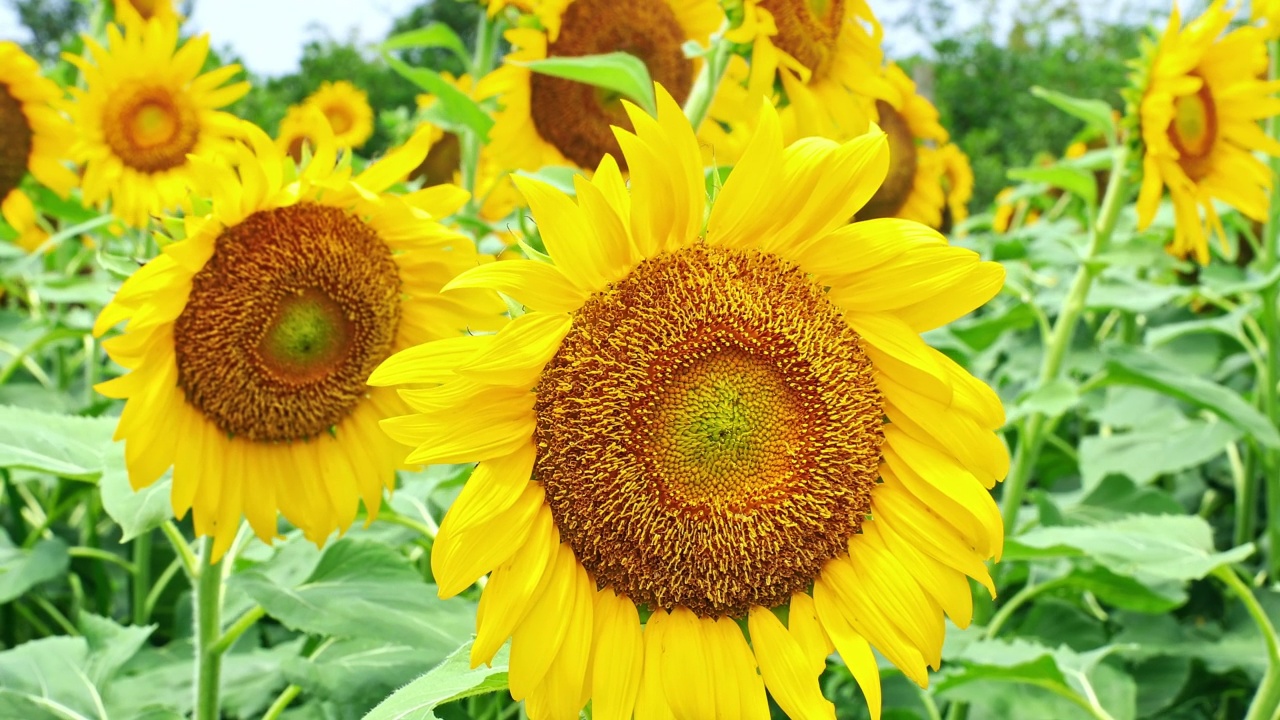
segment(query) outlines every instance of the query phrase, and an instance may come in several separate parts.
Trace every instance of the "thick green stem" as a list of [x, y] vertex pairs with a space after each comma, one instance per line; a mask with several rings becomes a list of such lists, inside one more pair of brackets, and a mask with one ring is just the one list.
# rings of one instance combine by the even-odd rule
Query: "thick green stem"
[[152, 534], [150, 531], [141, 534], [133, 540], [133, 573], [131, 587], [132, 620], [135, 625], [146, 625], [148, 615], [147, 598], [150, 591], [151, 581], [151, 564]]
[[212, 537], [204, 537], [201, 542], [201, 562], [195, 582], [196, 632], [196, 691], [194, 720], [220, 720], [220, 681], [222, 656], [217, 647], [221, 632], [222, 586], [222, 563], [208, 563], [212, 554], [214, 541]]
[[[474, 55], [471, 64], [471, 76], [478, 79], [485, 76], [493, 67], [496, 45], [499, 34], [497, 20], [482, 12], [477, 26]], [[474, 131], [467, 131], [461, 135], [462, 151], [460, 166], [463, 187], [469, 194], [468, 207], [471, 212], [478, 210], [477, 186], [480, 155], [483, 144], [482, 140]]]
[[[1107, 247], [1120, 211], [1129, 193], [1128, 162], [1128, 147], [1122, 143], [1114, 152], [1110, 179], [1098, 217], [1092, 226], [1087, 247], [1053, 327], [1044, 355], [1037, 385], [1042, 386], [1058, 379], [1077, 323], [1086, 306], [1089, 290], [1100, 269], [1095, 260]], [[1043, 432], [1052, 425], [1043, 413], [1034, 412], [1025, 419], [1009, 478], [1005, 481], [1002, 513], [1006, 532], [1014, 533], [1017, 516], [1043, 443]]]
[[[1280, 300], [1280, 284], [1273, 282], [1261, 291], [1262, 310], [1261, 323], [1265, 340], [1266, 370], [1259, 389], [1263, 410], [1273, 425], [1280, 425], [1280, 333], [1280, 321], [1277, 304]], [[1270, 578], [1280, 577], [1280, 450], [1268, 448], [1262, 451], [1262, 474], [1266, 481], [1265, 530], [1268, 540], [1267, 568]], [[1261, 244], [1260, 271], [1266, 276], [1280, 261], [1280, 185], [1280, 159], [1271, 158], [1270, 163], [1272, 183], [1268, 215]], [[1238, 502], [1244, 505], [1236, 515], [1246, 526], [1237, 530], [1236, 536], [1252, 539], [1254, 535], [1255, 508], [1258, 500], [1258, 477], [1248, 477]], [[1269, 42], [1270, 78], [1280, 77], [1280, 41]], [[1280, 118], [1273, 116], [1267, 122], [1267, 133], [1273, 138], [1280, 137]]]
[[708, 114], [710, 107], [733, 53], [733, 44], [724, 38], [724, 33], [731, 27], [726, 23], [718, 34], [713, 38], [710, 50], [705, 57], [703, 65], [684, 106], [685, 113], [695, 134]]
[[1230, 566], [1221, 566], [1213, 573], [1238, 597], [1257, 626], [1264, 640], [1268, 657], [1268, 666], [1262, 682], [1251, 703], [1245, 720], [1274, 720], [1280, 716], [1280, 640], [1275, 627], [1248, 585], [1242, 580]]

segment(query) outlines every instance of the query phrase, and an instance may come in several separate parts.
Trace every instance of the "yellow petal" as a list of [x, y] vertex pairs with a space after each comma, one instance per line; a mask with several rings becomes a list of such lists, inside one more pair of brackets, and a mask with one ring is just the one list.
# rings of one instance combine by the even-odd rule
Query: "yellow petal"
[[886, 619], [916, 648], [935, 670], [939, 667], [942, 642], [945, 634], [945, 626], [940, 609], [924, 592], [911, 574], [883, 545], [883, 540], [873, 522], [864, 523], [863, 532], [849, 539], [849, 561], [861, 579], [864, 593], [877, 599], [876, 603]]
[[417, 447], [405, 460], [406, 464], [439, 464], [475, 462], [508, 455], [524, 445], [533, 434], [536, 420], [530, 401], [519, 415], [513, 416], [510, 408], [485, 408], [481, 411], [456, 417], [453, 425], [447, 422], [448, 418], [438, 416], [412, 415], [390, 418], [380, 422], [380, 427], [396, 441]]
[[459, 374], [479, 382], [516, 387], [533, 387], [545, 365], [557, 352], [572, 323], [572, 316], [567, 314], [529, 313], [514, 320], [495, 335], [487, 351], [459, 369]]
[[513, 259], [479, 265], [464, 272], [444, 286], [444, 291], [466, 288], [484, 288], [503, 293], [533, 311], [553, 313], [568, 312], [579, 308], [588, 295], [573, 285], [556, 265], [535, 260]]
[[717, 717], [727, 720], [768, 720], [770, 716], [764, 682], [759, 673], [753, 654], [739, 626], [732, 619], [723, 617], [715, 620], [701, 619], [703, 636], [707, 642], [712, 660], [711, 669], [715, 678], [712, 685], [717, 697]]
[[601, 720], [629, 720], [636, 702], [643, 668], [643, 641], [638, 613], [635, 606], [628, 598], [617, 596], [611, 588], [605, 588], [596, 595], [595, 616], [595, 657], [604, 661], [594, 662], [592, 678], [592, 716]]
[[526, 702], [530, 718], [575, 718], [586, 701], [582, 690], [586, 681], [591, 648], [595, 589], [586, 572], [580, 565], [576, 565], [572, 583], [574, 587], [572, 605], [566, 606], [568, 623], [564, 638], [544, 679], [530, 694]]
[[940, 233], [917, 222], [893, 218], [881, 218], [844, 225], [793, 250], [788, 250], [788, 255], [804, 269], [834, 286], [840, 286], [848, 279], [871, 273], [878, 267], [912, 248], [942, 247], [946, 245], [946, 240]]
[[909, 639], [905, 637], [894, 623], [889, 620], [877, 604], [878, 598], [868, 597], [861, 577], [850, 563], [848, 556], [832, 558], [827, 562], [815, 584], [815, 601], [821, 608], [825, 593], [831, 593], [828, 598], [839, 608], [839, 612], [859, 634], [868, 640], [910, 679], [922, 687], [927, 687], [928, 679], [927, 664], [922, 654]]
[[878, 487], [873, 494], [872, 507], [875, 522], [890, 526], [895, 534], [907, 539], [910, 544], [924, 554], [977, 580], [986, 587], [994, 599], [996, 593], [989, 571], [971, 542], [951, 524], [936, 514], [918, 498], [909, 492], [898, 480], [886, 478], [886, 482]]
[[812, 669], [815, 675], [819, 675], [826, 669], [826, 658], [833, 652], [834, 648], [818, 620], [812, 599], [805, 591], [792, 594], [788, 615], [788, 629], [803, 651], [806, 658], [810, 660]]
[[534, 517], [545, 501], [542, 487], [536, 483], [527, 483], [524, 492], [512, 506], [489, 519], [457, 533], [442, 525], [437, 535], [431, 554], [431, 567], [439, 588], [440, 597], [446, 599], [464, 590], [510, 557], [529, 535]]
[[491, 662], [494, 655], [508, 639], [536, 601], [545, 585], [542, 581], [558, 554], [559, 540], [549, 508], [544, 505], [533, 520], [526, 542], [516, 549], [512, 557], [494, 570], [482, 593], [477, 611], [477, 631], [470, 655], [472, 667]]
[[953, 391], [944, 368], [921, 338], [900, 320], [887, 314], [849, 313], [845, 318], [863, 340], [864, 349], [877, 370], [905, 384], [909, 384], [920, 392], [942, 403], [951, 403]]
[[447, 527], [449, 532], [460, 533], [492, 519], [515, 504], [531, 484], [531, 475], [537, 451], [532, 443], [528, 443], [510, 455], [479, 462], [457, 498], [450, 507], [439, 529], [443, 533]]
[[670, 616], [666, 611], [659, 608], [653, 611], [645, 624], [642, 636], [643, 642], [643, 667], [640, 687], [635, 708], [635, 720], [676, 720], [667, 702], [663, 684], [664, 637], [665, 626]]
[[876, 521], [863, 524], [865, 528], [875, 524], [891, 554], [901, 562], [904, 567], [910, 568], [913, 576], [923, 590], [931, 596], [958, 627], [963, 629], [971, 623], [973, 611], [972, 592], [968, 581], [960, 571], [942, 563], [913, 547], [911, 543], [895, 532], [890, 524]]
[[609, 262], [599, 246], [591, 226], [579, 207], [565, 194], [546, 183], [523, 176], [511, 176], [514, 182], [528, 201], [531, 212], [548, 253], [565, 275], [575, 286], [588, 293], [601, 289], [606, 285], [609, 272]]
[[762, 103], [757, 127], [745, 146], [742, 156], [730, 174], [716, 198], [708, 220], [707, 241], [734, 247], [749, 247], [758, 242], [759, 229], [776, 221], [771, 209], [779, 200], [777, 180], [782, 174], [782, 133], [777, 114], [766, 98]]
[[570, 622], [566, 609], [572, 606], [576, 584], [577, 560], [568, 544], [562, 544], [542, 580], [542, 589], [536, 593], [540, 595], [526, 616], [515, 629], [512, 637], [509, 668], [509, 689], [513, 699], [522, 700], [542, 682], [568, 631]]
[[710, 670], [710, 660], [706, 641], [702, 636], [700, 620], [688, 609], [677, 605], [667, 620], [663, 634], [663, 646], [662, 683], [668, 703], [677, 718], [717, 718], [716, 695]]
[[374, 387], [414, 383], [441, 383], [458, 378], [455, 370], [481, 354], [493, 344], [493, 336], [463, 336], [433, 341], [412, 347], [392, 355], [373, 372], [367, 382]]
[[980, 307], [999, 293], [1004, 284], [1006, 274], [1002, 264], [991, 262], [982, 262], [966, 271], [953, 286], [911, 304], [900, 307], [894, 313], [916, 332], [925, 332], [953, 322]]
[[814, 606], [822, 625], [834, 644], [842, 659], [853, 675], [865, 697], [872, 720], [880, 720], [882, 707], [882, 699], [879, 669], [869, 643], [853, 629], [843, 615], [827, 586], [818, 580], [814, 588]]
[[810, 672], [813, 663], [807, 662], [801, 648], [769, 609], [757, 606], [749, 609], [748, 626], [756, 660], [765, 684], [773, 698], [788, 716], [794, 718], [835, 718], [835, 707], [822, 696], [817, 677]]

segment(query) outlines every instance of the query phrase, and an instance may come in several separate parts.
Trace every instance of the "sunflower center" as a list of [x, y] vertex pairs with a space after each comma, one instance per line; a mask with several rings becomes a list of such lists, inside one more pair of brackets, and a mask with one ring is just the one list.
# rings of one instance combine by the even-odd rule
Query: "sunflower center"
[[410, 180], [424, 179], [424, 187], [431, 187], [453, 182], [454, 176], [461, 166], [461, 152], [460, 139], [455, 133], [446, 132], [432, 145], [423, 161], [410, 175]]
[[190, 297], [174, 328], [179, 383], [188, 401], [226, 433], [256, 441], [288, 441], [311, 437], [335, 427], [366, 393], [365, 378], [390, 354], [399, 322], [399, 274], [388, 248], [371, 227], [337, 208], [309, 203], [257, 212], [223, 232], [216, 241], [213, 256], [194, 277]]
[[33, 144], [33, 134], [28, 120], [19, 101], [12, 96], [7, 85], [0, 83], [0, 137], [4, 141], [0, 145], [0, 199], [7, 197], [8, 193], [19, 185], [26, 172]]
[[1202, 77], [1202, 85], [1195, 94], [1180, 96], [1174, 100], [1174, 117], [1168, 131], [1169, 137], [1179, 153], [1179, 164], [1192, 180], [1199, 180], [1208, 174], [1210, 168], [1208, 161], [1217, 138], [1218, 126], [1216, 107], [1209, 85]]
[[[667, 0], [635, 0], [622, 6], [614, 0], [574, 0], [565, 11], [557, 40], [548, 46], [548, 57], [567, 57], [627, 51], [645, 63], [654, 81], [659, 82], [682, 104], [691, 90], [694, 78], [694, 63], [683, 55], [682, 46], [686, 36]], [[606, 153], [611, 153], [622, 164], [624, 160], [610, 126], [632, 128], [619, 97], [584, 83], [533, 73], [530, 80], [532, 122], [540, 136], [559, 150], [566, 158], [582, 167], [594, 168]]]
[[129, 85], [107, 99], [104, 111], [104, 136], [107, 144], [124, 165], [145, 173], [160, 172], [184, 165], [187, 154], [193, 150], [199, 137], [200, 124], [197, 110], [185, 94], [175, 93], [167, 87], [155, 85]]
[[323, 111], [335, 135], [341, 135], [351, 130], [355, 123], [355, 119], [349, 109], [341, 105], [329, 105], [324, 108]]
[[812, 71], [815, 80], [824, 76], [831, 58], [835, 53], [845, 13], [845, 0], [760, 0], [759, 5], [772, 13], [778, 32], [773, 40], [779, 47]]
[[[157, 13], [160, 0], [126, 0], [138, 13], [143, 19], [150, 19]], [[164, 0], [167, 2], [170, 0]]]
[[890, 151], [890, 163], [888, 172], [882, 185], [857, 215], [858, 220], [893, 217], [897, 215], [911, 194], [917, 169], [918, 155], [915, 139], [904, 117], [885, 101], [877, 99], [876, 106], [880, 117], [879, 124], [886, 133]]
[[629, 276], [591, 297], [575, 316], [571, 329], [539, 381], [536, 404], [537, 479], [542, 482], [561, 535], [597, 581], [651, 608], [685, 606], [704, 616], [743, 616], [752, 605], [775, 606], [806, 586], [859, 528], [876, 481], [882, 434], [881, 401], [859, 339], [816, 281], [770, 254], [697, 245], [643, 262]]

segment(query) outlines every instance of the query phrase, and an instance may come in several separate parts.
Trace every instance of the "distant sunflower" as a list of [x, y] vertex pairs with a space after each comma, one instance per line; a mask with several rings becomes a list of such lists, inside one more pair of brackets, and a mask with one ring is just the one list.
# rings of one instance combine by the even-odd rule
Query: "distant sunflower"
[[1168, 186], [1176, 220], [1174, 238], [1167, 251], [1178, 257], [1194, 257], [1201, 265], [1209, 261], [1208, 236], [1211, 232], [1225, 244], [1225, 233], [1212, 201], [1221, 200], [1256, 222], [1265, 219], [1271, 175], [1266, 165], [1252, 153], [1259, 151], [1280, 157], [1280, 143], [1265, 134], [1258, 122], [1280, 113], [1280, 99], [1274, 95], [1280, 84], [1259, 79], [1267, 71], [1268, 59], [1262, 32], [1256, 27], [1241, 27], [1223, 35], [1234, 14], [1219, 0], [1183, 29], [1176, 5], [1165, 32], [1139, 68], [1137, 84], [1142, 90], [1138, 114], [1144, 151], [1142, 184], [1137, 203], [1140, 228], [1145, 229], [1154, 219], [1164, 187]]
[[972, 197], [974, 182], [974, 175], [967, 155], [953, 143], [946, 143], [937, 152], [943, 171], [942, 183], [946, 201], [943, 211], [940, 230], [945, 233], [968, 218], [968, 204]]
[[969, 576], [992, 588], [983, 560], [1001, 553], [1001, 514], [987, 490], [1007, 472], [1008, 455], [994, 432], [1005, 418], [997, 395], [918, 336], [974, 310], [1000, 290], [1004, 270], [916, 223], [894, 219], [847, 223], [883, 179], [890, 159], [883, 133], [868, 134], [844, 144], [811, 137], [784, 149], [779, 117], [767, 106], [739, 163], [708, 210], [698, 142], [675, 100], [659, 87], [657, 120], [627, 105], [635, 133], [620, 131], [631, 180], [625, 184], [617, 161], [607, 155], [590, 180], [576, 179], [576, 202], [545, 183], [518, 177], [552, 262], [511, 260], [467, 271], [446, 289], [497, 289], [529, 310], [498, 332], [426, 344], [394, 355], [370, 376], [375, 386], [414, 385], [400, 395], [418, 413], [382, 422], [389, 435], [415, 448], [407, 463], [479, 463], [440, 526], [431, 561], [442, 598], [456, 594], [492, 570], [480, 600], [472, 664], [486, 663], [511, 636], [509, 688], [534, 720], [573, 717], [590, 698], [595, 717], [769, 718], [765, 689], [791, 718], [835, 718], [817, 683], [830, 651], [838, 649], [879, 717], [879, 676], [872, 645], [921, 686], [940, 661], [944, 612], [962, 627], [972, 618]]
[[1280, 35], [1280, 0], [1252, 0], [1250, 4], [1251, 10], [1251, 21], [1260, 23], [1269, 38], [1273, 39]]
[[314, 152], [317, 138], [327, 132], [331, 133], [327, 119], [319, 110], [309, 105], [293, 105], [286, 109], [285, 117], [281, 120], [276, 136], [276, 143], [279, 148], [296, 162], [301, 162], [303, 158], [303, 147], [309, 145]]
[[341, 80], [334, 82], [324, 82], [317, 90], [304, 100], [304, 104], [310, 105], [320, 110], [328, 121], [339, 148], [359, 149], [372, 135], [374, 130], [373, 121], [373, 113], [365, 92], [349, 82]]
[[166, 23], [177, 24], [182, 20], [182, 16], [178, 13], [175, 0], [115, 0], [116, 20], [122, 24], [141, 23], [154, 19]]
[[619, 155], [619, 146], [611, 126], [630, 127], [620, 98], [590, 85], [533, 72], [519, 63], [551, 57], [567, 57], [625, 51], [642, 59], [654, 80], [666, 86], [681, 103], [687, 98], [698, 72], [698, 62], [685, 56], [682, 45], [691, 40], [705, 45], [724, 17], [715, 0], [638, 0], [621, 5], [613, 0], [560, 0], [531, 4], [544, 29], [518, 28], [505, 33], [514, 48], [503, 66], [481, 80], [477, 93], [481, 98], [496, 97], [501, 108], [490, 131], [490, 151], [497, 165], [510, 170], [559, 165], [594, 168], [605, 154]]
[[276, 537], [277, 509], [316, 544], [352, 523], [361, 500], [372, 518], [378, 511], [382, 489], [391, 486], [404, 451], [379, 433], [376, 422], [407, 409], [392, 391], [368, 388], [365, 377], [391, 353], [431, 340], [494, 327], [505, 305], [489, 291], [442, 297], [438, 290], [451, 276], [479, 262], [471, 242], [430, 219], [453, 211], [465, 198], [452, 186], [393, 197], [385, 192], [423, 159], [427, 139], [419, 134], [353, 179], [327, 129], [318, 137], [311, 162], [300, 172], [260, 129], [243, 122], [244, 144], [237, 146], [233, 166], [196, 157], [193, 189], [212, 199], [210, 213], [186, 219], [186, 238], [166, 245], [162, 253], [128, 279], [94, 324], [97, 335], [126, 320], [123, 334], [102, 343], [110, 356], [130, 372], [96, 387], [105, 396], [127, 399], [115, 436], [123, 440], [131, 484], [141, 489], [173, 467], [172, 507], [180, 518], [191, 508], [197, 534], [215, 537], [214, 560], [227, 550], [244, 515], [264, 542]]
[[0, 203], [16, 190], [29, 171], [38, 180], [64, 197], [76, 183], [76, 175], [62, 163], [74, 138], [73, 128], [54, 107], [62, 100], [62, 92], [58, 85], [41, 76], [39, 65], [14, 42], [2, 41], [0, 45], [0, 136], [4, 136], [0, 148]]
[[112, 212], [127, 225], [144, 227], [150, 217], [181, 207], [189, 201], [193, 175], [188, 156], [224, 154], [235, 144], [231, 136], [239, 122], [233, 115], [218, 110], [244, 95], [250, 89], [247, 81], [223, 85], [241, 70], [237, 64], [228, 65], [200, 74], [208, 52], [208, 35], [196, 36], [179, 45], [177, 25], [154, 20], [131, 26], [122, 34], [120, 26], [108, 24], [106, 47], [85, 35], [85, 55], [63, 55], [81, 71], [86, 86], [70, 88], [74, 101], [70, 108], [77, 135], [71, 154], [84, 165], [83, 198], [86, 204], [102, 206], [110, 200]]
[[48, 233], [38, 224], [36, 210], [29, 197], [20, 190], [13, 190], [0, 203], [0, 214], [16, 234], [15, 244], [28, 253], [34, 252], [42, 246], [49, 237]]
[[894, 63], [884, 69], [884, 76], [893, 92], [886, 98], [875, 101], [880, 126], [887, 135], [890, 151], [889, 173], [884, 183], [859, 214], [859, 219], [894, 217], [918, 221], [934, 228], [940, 227], [945, 198], [941, 180], [944, 170], [943, 159], [938, 156], [936, 145], [947, 142], [947, 132], [939, 123], [938, 111], [927, 99], [917, 93], [914, 82]]

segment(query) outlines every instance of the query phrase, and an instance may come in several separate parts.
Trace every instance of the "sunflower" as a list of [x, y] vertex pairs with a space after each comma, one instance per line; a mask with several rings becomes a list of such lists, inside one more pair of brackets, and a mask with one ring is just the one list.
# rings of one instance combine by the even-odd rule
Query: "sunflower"
[[280, 123], [276, 137], [276, 144], [281, 150], [296, 162], [303, 162], [303, 147], [309, 144], [314, 151], [317, 138], [326, 132], [332, 133], [325, 115], [311, 105], [290, 105]]
[[939, 155], [935, 145], [947, 142], [948, 134], [940, 124], [938, 112], [929, 100], [918, 94], [914, 83], [897, 65], [891, 63], [884, 69], [884, 77], [892, 91], [886, 98], [875, 101], [880, 126], [887, 135], [890, 148], [890, 170], [885, 182], [862, 210], [858, 219], [893, 217], [914, 220], [936, 228], [941, 226], [943, 209], [946, 201], [942, 183], [945, 159]]
[[955, 143], [946, 143], [936, 152], [943, 169], [942, 185], [947, 202], [943, 209], [940, 230], [945, 233], [950, 232], [951, 228], [965, 221], [968, 216], [968, 204], [972, 197], [974, 182], [974, 175], [967, 156]]
[[1251, 0], [1251, 21], [1260, 23], [1270, 40], [1280, 36], [1280, 0]]
[[29, 197], [20, 190], [13, 190], [0, 203], [0, 214], [16, 235], [14, 242], [20, 248], [29, 253], [34, 252], [42, 246], [49, 237], [48, 233], [38, 224], [36, 210]]
[[316, 544], [352, 523], [361, 499], [371, 518], [377, 513], [383, 487], [390, 487], [403, 452], [377, 431], [376, 422], [406, 409], [393, 392], [365, 386], [367, 374], [393, 352], [468, 329], [492, 329], [506, 306], [490, 292], [444, 297], [438, 293], [445, 280], [480, 261], [471, 242], [431, 219], [455, 210], [466, 197], [450, 186], [395, 197], [384, 192], [420, 162], [428, 145], [423, 133], [353, 178], [327, 128], [319, 135], [311, 162], [300, 172], [260, 129], [244, 122], [234, 165], [197, 157], [194, 190], [211, 199], [211, 211], [186, 218], [185, 235], [128, 279], [94, 324], [97, 335], [126, 320], [123, 334], [103, 342], [105, 350], [128, 374], [96, 386], [104, 396], [127, 399], [115, 437], [124, 440], [131, 484], [141, 489], [173, 467], [172, 506], [179, 518], [191, 509], [197, 534], [215, 537], [214, 559], [226, 552], [244, 515], [264, 542], [276, 536], [277, 509]]
[[123, 24], [141, 24], [153, 19], [170, 24], [177, 24], [182, 20], [182, 16], [178, 13], [174, 0], [116, 0], [115, 7], [117, 21]]
[[1223, 34], [1234, 14], [1219, 0], [1183, 29], [1176, 5], [1149, 62], [1142, 63], [1138, 85], [1143, 89], [1137, 114], [1143, 146], [1143, 178], [1137, 204], [1140, 230], [1151, 225], [1165, 186], [1169, 188], [1176, 219], [1174, 237], [1168, 251], [1179, 258], [1194, 257], [1201, 265], [1209, 261], [1208, 238], [1210, 231], [1226, 246], [1225, 232], [1212, 200], [1220, 200], [1255, 221], [1265, 220], [1271, 176], [1267, 166], [1253, 154], [1258, 151], [1280, 157], [1280, 143], [1264, 133], [1258, 121], [1280, 113], [1280, 99], [1273, 96], [1280, 84], [1263, 80], [1269, 62], [1261, 29], [1245, 26]]
[[373, 134], [373, 111], [369, 104], [366, 93], [348, 81], [339, 80], [335, 82], [325, 82], [313, 93], [305, 99], [304, 103], [320, 110], [328, 121], [339, 148], [359, 149]]
[[178, 25], [153, 20], [122, 28], [114, 24], [107, 26], [107, 46], [86, 35], [84, 56], [65, 54], [65, 58], [81, 70], [85, 87], [69, 89], [75, 101], [69, 106], [77, 136], [70, 153], [84, 165], [83, 202], [101, 206], [110, 200], [112, 212], [128, 225], [143, 228], [151, 217], [188, 204], [194, 178], [189, 156], [228, 153], [234, 144], [232, 136], [239, 122], [233, 115], [217, 110], [243, 96], [250, 89], [247, 82], [223, 84], [241, 70], [235, 63], [201, 74], [210, 43], [207, 35], [190, 38], [178, 48]]
[[996, 394], [918, 336], [980, 307], [1003, 285], [1003, 269], [916, 223], [892, 218], [849, 224], [886, 174], [890, 153], [882, 132], [841, 143], [811, 137], [784, 149], [779, 118], [767, 103], [741, 161], [730, 174], [708, 214], [698, 142], [675, 100], [659, 87], [657, 120], [627, 105], [635, 132], [617, 131], [631, 177], [628, 187], [613, 156], [606, 156], [590, 180], [576, 178], [577, 201], [536, 180], [517, 176], [552, 262], [514, 259], [465, 272], [445, 289], [496, 289], [529, 310], [498, 332], [429, 343], [394, 355], [370, 376], [372, 386], [415, 384], [400, 395], [417, 412], [381, 423], [390, 436], [414, 448], [407, 463], [479, 463], [440, 527], [431, 560], [442, 598], [454, 595], [491, 571], [480, 600], [471, 663], [487, 662], [511, 636], [509, 687], [534, 719], [573, 717], [590, 697], [595, 717], [767, 718], [766, 689], [791, 718], [835, 717], [817, 682], [831, 648], [839, 650], [878, 716], [880, 687], [872, 644], [921, 686], [940, 663], [944, 612], [963, 627], [973, 614], [968, 575], [992, 588], [983, 560], [1001, 553], [1001, 516], [987, 490], [1008, 471], [1008, 455], [995, 434], [1004, 417]]
[[62, 99], [61, 89], [53, 82], [41, 76], [38, 64], [15, 43], [3, 40], [0, 44], [0, 134], [4, 139], [0, 149], [0, 202], [5, 201], [29, 172], [39, 181], [64, 197], [76, 183], [76, 175], [61, 162], [75, 136], [72, 127], [53, 107]]
[[624, 5], [610, 0], [559, 0], [531, 4], [544, 29], [515, 28], [504, 35], [514, 48], [504, 65], [481, 80], [476, 92], [480, 98], [496, 97], [501, 109], [489, 134], [491, 156], [501, 168], [534, 170], [551, 165], [573, 166], [586, 169], [595, 167], [606, 153], [618, 156], [619, 147], [611, 126], [629, 127], [620, 97], [587, 84], [535, 73], [519, 63], [551, 57], [578, 56], [628, 51], [644, 62], [654, 80], [664, 85], [681, 101], [685, 100], [696, 78], [699, 63], [683, 54], [683, 45], [690, 40], [706, 45], [724, 16], [715, 0], [637, 0]]

